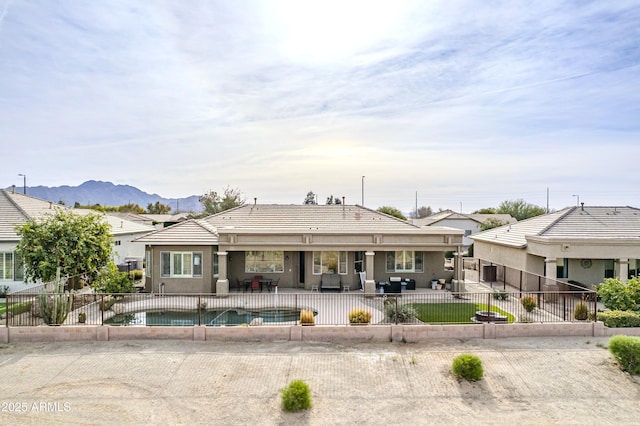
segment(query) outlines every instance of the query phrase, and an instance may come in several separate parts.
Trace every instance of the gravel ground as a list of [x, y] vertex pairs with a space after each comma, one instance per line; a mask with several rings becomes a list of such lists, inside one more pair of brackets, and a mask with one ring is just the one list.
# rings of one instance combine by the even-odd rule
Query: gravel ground
[[[584, 338], [530, 338], [487, 340], [439, 340], [416, 344], [359, 344], [355, 345], [292, 342], [227, 344], [185, 341], [147, 341], [7, 344], [0, 345], [0, 424], [111, 424], [318, 425], [497, 424], [628, 425], [640, 423], [640, 379], [621, 372], [606, 349], [608, 338]], [[306, 380], [312, 391], [313, 408], [304, 412], [286, 413], [281, 410], [279, 390], [294, 379]], [[449, 371], [453, 357], [464, 352], [476, 353], [483, 360], [485, 379], [474, 383], [458, 382]]]

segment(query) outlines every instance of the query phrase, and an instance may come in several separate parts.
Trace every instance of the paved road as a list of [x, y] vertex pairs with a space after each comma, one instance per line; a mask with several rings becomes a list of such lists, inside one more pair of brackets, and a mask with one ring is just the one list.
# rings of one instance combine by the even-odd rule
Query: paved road
[[[0, 345], [0, 424], [167, 424], [262, 425], [295, 424], [316, 425], [339, 424], [381, 425], [434, 424], [584, 424], [613, 425], [638, 424], [640, 417], [640, 380], [621, 372], [605, 349], [607, 338], [533, 338], [521, 339], [450, 341], [442, 340], [419, 344], [365, 344], [353, 345], [300, 342], [225, 344], [207, 342], [155, 341], [9, 344]], [[294, 414], [281, 412], [279, 390], [293, 379], [303, 379], [311, 386], [314, 405], [311, 410]], [[480, 355], [485, 367], [485, 379], [475, 383], [458, 382], [449, 371], [452, 359], [463, 351]]]

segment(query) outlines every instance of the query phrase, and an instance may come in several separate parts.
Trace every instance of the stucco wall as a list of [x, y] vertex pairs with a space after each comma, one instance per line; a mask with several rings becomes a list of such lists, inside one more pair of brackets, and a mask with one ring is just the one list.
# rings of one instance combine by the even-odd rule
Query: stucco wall
[[[152, 252], [151, 277], [147, 277], [145, 283], [145, 291], [159, 293], [164, 282], [164, 293], [210, 293], [215, 292], [215, 281], [213, 277], [213, 249], [209, 246], [154, 246]], [[194, 252], [202, 252], [202, 277], [186, 278], [181, 277], [177, 278], [166, 277], [162, 277], [160, 268], [161, 266], [160, 259], [161, 253], [167, 251]]]

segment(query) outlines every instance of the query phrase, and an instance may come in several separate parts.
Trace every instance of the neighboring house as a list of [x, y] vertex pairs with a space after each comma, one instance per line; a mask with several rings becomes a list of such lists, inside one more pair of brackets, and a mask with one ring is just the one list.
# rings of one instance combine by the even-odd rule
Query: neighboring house
[[[0, 190], [0, 285], [8, 285], [11, 292], [27, 288], [24, 279], [24, 266], [15, 249], [20, 239], [16, 229], [30, 219], [41, 219], [62, 209], [71, 210], [79, 214], [87, 214], [96, 211], [80, 209], [73, 209], [44, 200], [7, 190]], [[132, 241], [154, 230], [152, 226], [142, 225], [112, 216], [104, 215], [112, 230], [114, 260], [116, 264], [123, 263], [129, 260], [144, 260], [144, 245]]]
[[161, 229], [185, 220], [189, 217], [189, 213], [165, 214], [149, 214], [145, 213], [141, 214], [133, 213], [127, 213], [111, 212], [108, 214], [118, 217], [137, 223], [155, 227], [157, 229]]
[[[583, 206], [566, 208], [562, 210], [486, 231], [473, 236], [475, 257], [487, 261], [565, 282], [576, 282], [588, 287], [610, 277], [620, 277], [624, 282], [629, 277], [640, 274], [640, 210], [632, 207], [593, 207]], [[508, 284], [517, 281], [519, 277], [505, 277]], [[534, 283], [528, 282], [528, 289], [533, 289]]]
[[505, 224], [511, 224], [518, 221], [508, 214], [469, 214], [457, 213], [451, 210], [445, 210], [427, 217], [416, 219], [412, 219], [412, 223], [419, 226], [430, 226], [449, 227], [462, 230], [464, 231], [463, 248], [466, 251], [473, 242], [470, 236], [479, 232], [483, 223], [490, 218]]
[[391, 275], [415, 279], [418, 286], [425, 287], [432, 278], [453, 278], [454, 272], [444, 270], [444, 252], [449, 251], [460, 251], [463, 231], [448, 228], [420, 227], [379, 212], [358, 206], [344, 205], [265, 205], [253, 204], [239, 207], [201, 219], [191, 219], [147, 235], [136, 241], [147, 244], [146, 290], [154, 292], [166, 291], [175, 293], [208, 292], [226, 293], [244, 279], [258, 274], [277, 280], [279, 287], [310, 289], [320, 283], [323, 273], [337, 274], [342, 284], [354, 289], [360, 288], [360, 271], [366, 271], [365, 292], [374, 292], [376, 281], [387, 281]]

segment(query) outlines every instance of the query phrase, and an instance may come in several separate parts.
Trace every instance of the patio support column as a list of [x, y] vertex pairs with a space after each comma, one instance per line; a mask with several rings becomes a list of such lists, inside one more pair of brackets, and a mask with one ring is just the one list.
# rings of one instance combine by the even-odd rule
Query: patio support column
[[[545, 274], [545, 280], [542, 289], [545, 292], [550, 292], [559, 291], [559, 287], [557, 283], [557, 258], [545, 258], [546, 269]], [[545, 295], [545, 301], [555, 301], [558, 297], [554, 295]]]
[[221, 251], [216, 253], [218, 257], [218, 263], [219, 275], [216, 284], [216, 294], [220, 295], [224, 295], [229, 293], [229, 281], [227, 275], [227, 270], [228, 252], [224, 251]]
[[374, 262], [375, 252], [366, 251], [365, 254], [366, 276], [365, 285], [365, 295], [374, 296], [376, 289], [376, 283], [374, 277]]
[[629, 270], [629, 259], [627, 258], [622, 258], [618, 260], [619, 266], [619, 276], [620, 280], [622, 283], [626, 283], [628, 278]]

